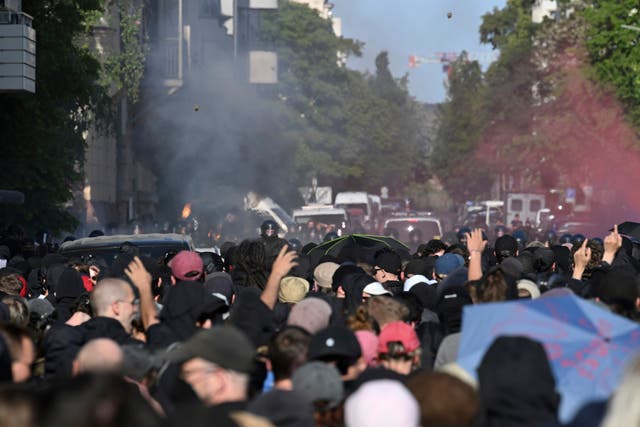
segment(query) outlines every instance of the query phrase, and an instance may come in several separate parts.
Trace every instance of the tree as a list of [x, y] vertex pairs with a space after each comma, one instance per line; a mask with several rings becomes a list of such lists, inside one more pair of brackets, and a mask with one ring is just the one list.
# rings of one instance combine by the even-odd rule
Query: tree
[[639, 2], [632, 0], [593, 0], [588, 2], [590, 7], [585, 7], [583, 13], [588, 25], [586, 46], [590, 56], [590, 62], [598, 79], [603, 83], [613, 86], [619, 99], [623, 102], [627, 109], [627, 113], [635, 127], [640, 129], [640, 32], [627, 28], [622, 25], [636, 26], [640, 24]]
[[276, 47], [280, 64], [279, 97], [292, 112], [287, 135], [296, 146], [295, 174], [305, 183], [315, 176], [322, 182], [340, 188], [353, 188], [377, 191], [380, 186], [394, 184], [398, 190], [408, 184], [420, 162], [421, 138], [418, 123], [418, 106], [408, 93], [406, 77], [397, 79], [391, 75], [387, 52], [382, 52], [376, 59], [376, 74], [370, 75], [347, 69], [339, 59], [351, 55], [359, 55], [361, 44], [356, 41], [335, 36], [329, 21], [322, 18], [308, 6], [292, 2], [282, 2], [277, 13], [265, 16], [262, 25], [263, 39]]
[[477, 61], [468, 61], [464, 52], [459, 59], [452, 63], [449, 78], [447, 92], [447, 101], [440, 107], [440, 119], [434, 152], [431, 158], [431, 168], [434, 172], [443, 182], [448, 191], [459, 201], [486, 192], [486, 179], [478, 179], [486, 174], [482, 168], [471, 165], [476, 160], [474, 154], [478, 146], [485, 126], [486, 114], [483, 108], [484, 94], [486, 89], [481, 69]]
[[39, 228], [47, 228], [54, 231], [74, 229], [77, 222], [64, 208], [72, 198], [71, 186], [80, 179], [84, 155], [85, 142], [83, 136], [93, 118], [91, 111], [101, 111], [98, 106], [108, 104], [108, 98], [103, 87], [97, 84], [101, 66], [88, 49], [76, 41], [85, 32], [84, 15], [91, 11], [102, 11], [102, 1], [65, 2], [46, 0], [24, 0], [22, 9], [34, 17], [34, 27], [37, 32], [37, 51], [36, 94], [0, 94], [0, 126], [3, 130], [3, 159], [0, 171], [0, 180], [4, 188], [25, 192], [25, 205], [15, 209], [24, 224], [33, 231]]

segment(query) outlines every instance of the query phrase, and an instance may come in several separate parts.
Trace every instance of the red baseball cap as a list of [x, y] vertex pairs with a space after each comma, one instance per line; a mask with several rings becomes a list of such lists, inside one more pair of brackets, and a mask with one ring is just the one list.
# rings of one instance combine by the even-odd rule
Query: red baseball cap
[[193, 281], [197, 280], [202, 276], [204, 269], [202, 260], [199, 254], [191, 251], [185, 250], [181, 251], [172, 258], [168, 265], [171, 269], [173, 274], [178, 280], [189, 281]]
[[377, 348], [378, 354], [388, 354], [389, 352], [388, 344], [394, 342], [400, 342], [403, 346], [406, 354], [414, 351], [420, 347], [420, 342], [414, 329], [409, 325], [400, 321], [396, 321], [388, 324], [383, 328], [379, 336], [378, 346]]

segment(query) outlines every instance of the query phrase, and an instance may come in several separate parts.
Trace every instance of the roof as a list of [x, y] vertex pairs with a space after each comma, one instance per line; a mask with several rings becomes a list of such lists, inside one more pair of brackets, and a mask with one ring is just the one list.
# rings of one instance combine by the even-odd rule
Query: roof
[[122, 235], [117, 235], [81, 238], [72, 241], [64, 242], [61, 246], [61, 250], [66, 251], [71, 251], [81, 249], [88, 247], [108, 247], [122, 244], [128, 242], [137, 245], [171, 243], [183, 243], [190, 247], [193, 247], [191, 236], [186, 235], [171, 233], [164, 234], [160, 233], [154, 233], [152, 234]]
[[346, 215], [346, 210], [343, 208], [335, 208], [330, 205], [328, 207], [318, 206], [305, 206], [300, 209], [293, 210], [293, 217], [300, 216], [327, 215], [332, 215], [330, 214], [341, 215]]

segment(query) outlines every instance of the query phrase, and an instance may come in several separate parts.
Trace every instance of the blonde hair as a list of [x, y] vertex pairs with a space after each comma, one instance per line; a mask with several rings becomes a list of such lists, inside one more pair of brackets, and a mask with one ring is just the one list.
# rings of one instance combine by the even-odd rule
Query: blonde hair
[[393, 298], [386, 296], [379, 296], [371, 299], [368, 302], [368, 315], [375, 320], [381, 329], [387, 324], [396, 321], [405, 321], [409, 314], [409, 309], [402, 303], [393, 299]]

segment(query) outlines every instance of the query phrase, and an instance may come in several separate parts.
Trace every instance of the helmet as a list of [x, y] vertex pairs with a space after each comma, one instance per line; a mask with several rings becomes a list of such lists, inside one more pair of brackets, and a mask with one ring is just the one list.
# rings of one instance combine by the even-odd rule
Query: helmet
[[551, 230], [547, 230], [544, 235], [544, 238], [546, 242], [554, 243], [556, 240], [557, 236], [555, 232], [556, 231], [549, 229]]
[[211, 274], [214, 272], [224, 272], [224, 262], [221, 256], [213, 252], [201, 252], [199, 254], [202, 259], [205, 273], [207, 274]]
[[302, 245], [301, 241], [295, 238], [293, 238], [288, 241], [289, 245], [289, 249], [299, 253], [302, 247]]
[[463, 227], [458, 231], [457, 236], [458, 242], [466, 245], [466, 234], [470, 234], [471, 233], [471, 229], [468, 227]]
[[568, 233], [565, 233], [560, 237], [559, 242], [562, 246], [562, 244], [571, 243], [572, 239], [572, 235]]
[[262, 224], [260, 228], [261, 230], [261, 236], [264, 237], [277, 237], [279, 229], [279, 228], [276, 222], [272, 220], [265, 220]]
[[527, 241], [527, 236], [524, 230], [517, 230], [512, 233], [512, 237], [515, 238], [519, 245], [524, 246], [526, 245]]
[[581, 246], [586, 239], [586, 237], [582, 234], [574, 234], [571, 239], [571, 244], [574, 246]]

